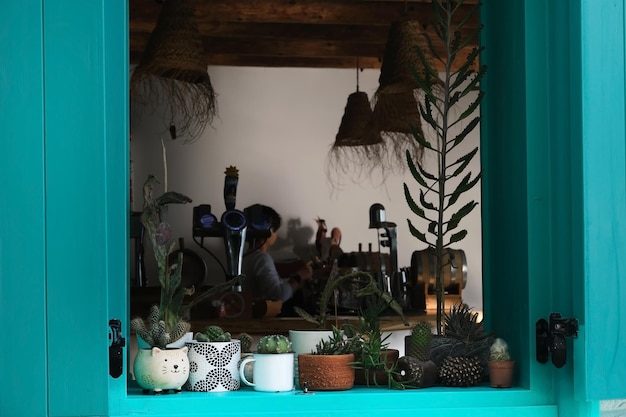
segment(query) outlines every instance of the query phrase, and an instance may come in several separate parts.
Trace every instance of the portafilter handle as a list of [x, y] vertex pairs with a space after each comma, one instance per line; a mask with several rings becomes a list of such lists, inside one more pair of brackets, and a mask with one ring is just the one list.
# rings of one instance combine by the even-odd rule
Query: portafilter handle
[[[242, 267], [242, 261], [245, 243], [247, 227], [246, 217], [243, 212], [236, 210], [228, 210], [222, 215], [221, 220], [224, 231], [224, 239], [226, 255], [228, 280], [241, 275]], [[241, 291], [240, 284], [233, 290]]]

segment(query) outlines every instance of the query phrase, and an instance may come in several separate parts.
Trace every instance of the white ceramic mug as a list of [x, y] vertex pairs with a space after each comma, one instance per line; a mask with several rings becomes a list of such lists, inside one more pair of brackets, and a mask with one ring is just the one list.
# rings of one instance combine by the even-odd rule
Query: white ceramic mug
[[[239, 369], [241, 381], [245, 384], [252, 387], [257, 391], [268, 392], [272, 392], [291, 391], [294, 386], [294, 353], [268, 354], [263, 354], [256, 353], [245, 358], [241, 361]], [[244, 372], [246, 365], [251, 362], [253, 363], [253, 378], [254, 382], [248, 381]]]

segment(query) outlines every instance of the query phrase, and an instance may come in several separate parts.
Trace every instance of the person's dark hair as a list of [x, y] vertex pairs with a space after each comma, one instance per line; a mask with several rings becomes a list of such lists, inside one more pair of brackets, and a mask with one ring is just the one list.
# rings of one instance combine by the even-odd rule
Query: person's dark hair
[[272, 208], [268, 206], [263, 206], [263, 211], [264, 215], [269, 223], [270, 227], [274, 232], [278, 231], [281, 225], [282, 221], [281, 216]]

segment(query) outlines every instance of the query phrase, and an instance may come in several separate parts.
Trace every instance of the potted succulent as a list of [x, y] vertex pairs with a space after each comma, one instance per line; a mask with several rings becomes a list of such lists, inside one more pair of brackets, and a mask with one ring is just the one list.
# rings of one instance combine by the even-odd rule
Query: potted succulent
[[350, 338], [346, 336], [342, 330], [333, 327], [331, 336], [327, 339], [321, 340], [311, 352], [298, 355], [298, 376], [299, 384], [302, 389], [319, 390], [346, 390], [353, 387], [355, 378], [355, 370], [353, 366], [355, 358], [354, 352], [359, 351], [362, 341], [358, 336]]
[[[292, 391], [294, 382], [294, 355], [290, 340], [284, 335], [272, 334], [274, 335], [266, 335], [260, 338], [255, 352], [241, 361], [239, 368], [239, 374], [242, 382], [246, 385], [253, 387], [254, 390], [264, 392], [273, 392]], [[249, 362], [253, 364], [253, 369], [254, 381], [247, 380], [245, 369]]]
[[[355, 351], [355, 365], [356, 370], [355, 381], [356, 385], [378, 386], [383, 385], [396, 388], [401, 388], [392, 377], [396, 362], [399, 357], [399, 349], [390, 349], [387, 340], [391, 334], [384, 335], [380, 327], [380, 318], [383, 312], [387, 310], [391, 302], [395, 302], [388, 294], [380, 292], [377, 297], [366, 299], [367, 305], [361, 311], [356, 325], [349, 323], [344, 324], [343, 328], [347, 336], [351, 338], [358, 338], [361, 342]], [[401, 312], [403, 323], [408, 326], [407, 322]]]
[[490, 347], [493, 342], [493, 335], [485, 333], [482, 322], [478, 320], [478, 314], [465, 304], [457, 304], [444, 314], [444, 334], [440, 336], [434, 336], [432, 340], [430, 357], [439, 370], [439, 379], [445, 386], [471, 386], [479, 384], [486, 375]]
[[147, 324], [139, 318], [133, 328], [137, 333], [150, 347], [138, 349], [133, 365], [133, 374], [136, 381], [143, 389], [146, 394], [152, 390], [156, 395], [164, 391], [173, 390], [177, 393], [181, 391], [189, 376], [188, 348], [184, 346], [176, 348], [166, 348], [170, 339], [175, 340], [180, 339], [189, 329], [188, 324], [184, 322], [179, 322], [170, 335], [166, 335], [166, 326], [164, 321], [160, 319], [158, 306], [152, 306]]
[[194, 340], [186, 344], [189, 350], [188, 355], [190, 366], [190, 373], [185, 388], [191, 391], [214, 392], [234, 391], [240, 389], [240, 382], [238, 368], [241, 358], [241, 345], [240, 340], [231, 338], [231, 334], [218, 326], [212, 325], [207, 327], [204, 331], [196, 333]]
[[[401, 316], [403, 322], [407, 324], [401, 305], [388, 294], [382, 291], [371, 274], [361, 271], [352, 272], [340, 275], [336, 259], [332, 266], [330, 275], [320, 295], [317, 315], [312, 315], [295, 306], [296, 313], [305, 320], [317, 325], [318, 330], [290, 330], [289, 334], [294, 346], [294, 350], [297, 355], [311, 352], [320, 341], [333, 336], [333, 331], [329, 330], [328, 317], [331, 305], [331, 300], [336, 301], [336, 292], [342, 285], [353, 284], [355, 289], [354, 295], [359, 299], [381, 301], [385, 305], [384, 309], [390, 308]], [[295, 373], [298, 378], [298, 358], [296, 358]], [[340, 327], [335, 317], [334, 327]], [[368, 320], [359, 319], [362, 324]], [[355, 333], [357, 328], [352, 327]], [[376, 324], [379, 318], [375, 318]], [[354, 352], [357, 357], [359, 354]], [[379, 311], [377, 315], [383, 312]]]
[[489, 362], [488, 363], [490, 383], [493, 388], [507, 388], [511, 387], [512, 380], [515, 362], [510, 357], [507, 342], [501, 338], [496, 338], [490, 348]]
[[[187, 289], [180, 287], [182, 267], [182, 251], [179, 255], [177, 263], [169, 265], [169, 255], [174, 251], [176, 244], [172, 237], [171, 226], [165, 220], [168, 204], [174, 203], [183, 204], [191, 202], [190, 198], [180, 193], [172, 191], [166, 192], [158, 198], [153, 197], [154, 186], [159, 183], [154, 175], [149, 175], [143, 187], [144, 206], [141, 216], [141, 222], [150, 241], [153, 249], [158, 271], [159, 281], [161, 288], [160, 301], [155, 322], [155, 307], [151, 308], [147, 324], [142, 318], [136, 318], [131, 321], [131, 328], [149, 347], [157, 346], [164, 350], [168, 345], [180, 339], [189, 331], [190, 325], [180, 316], [180, 309], [184, 296], [193, 293], [193, 289]], [[150, 340], [145, 339], [150, 334]], [[183, 341], [179, 346], [185, 346]], [[141, 349], [142, 344], [138, 341]]]

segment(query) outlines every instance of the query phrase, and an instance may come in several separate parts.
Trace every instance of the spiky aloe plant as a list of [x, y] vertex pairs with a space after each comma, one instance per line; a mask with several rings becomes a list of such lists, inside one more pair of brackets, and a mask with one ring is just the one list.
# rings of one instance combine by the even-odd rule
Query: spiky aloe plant
[[[457, 208], [460, 196], [477, 185], [482, 174], [467, 172], [468, 166], [478, 152], [478, 147], [463, 155], [459, 155], [459, 146], [478, 125], [481, 117], [476, 113], [484, 94], [481, 90], [465, 109], [459, 110], [460, 100], [478, 88], [486, 70], [486, 66], [475, 66], [482, 48], [474, 48], [456, 70], [455, 62], [463, 52], [465, 47], [480, 34], [481, 26], [464, 36], [463, 31], [471, 17], [478, 14], [480, 4], [475, 5], [468, 16], [457, 16], [464, 0], [433, 0], [432, 5], [436, 19], [435, 30], [437, 42], [427, 36], [428, 51], [417, 48], [424, 71], [420, 72], [414, 71], [414, 75], [420, 90], [419, 110], [422, 118], [431, 128], [423, 132], [413, 129], [413, 135], [425, 152], [422, 159], [415, 161], [408, 150], [406, 156], [410, 172], [420, 187], [419, 200], [415, 201], [406, 182], [404, 186], [405, 198], [412, 212], [428, 224], [426, 231], [419, 230], [408, 218], [408, 224], [411, 234], [435, 252], [436, 265], [437, 335], [442, 334], [442, 315], [444, 308], [443, 262], [445, 253], [451, 245], [465, 238], [467, 230], [458, 230], [459, 223], [479, 204], [472, 200]], [[429, 54], [446, 67], [442, 78], [426, 57]], [[436, 169], [429, 168], [424, 163], [431, 154], [436, 156]], [[434, 43], [443, 44], [443, 55], [434, 47]], [[441, 82], [433, 82], [441, 78]]]

